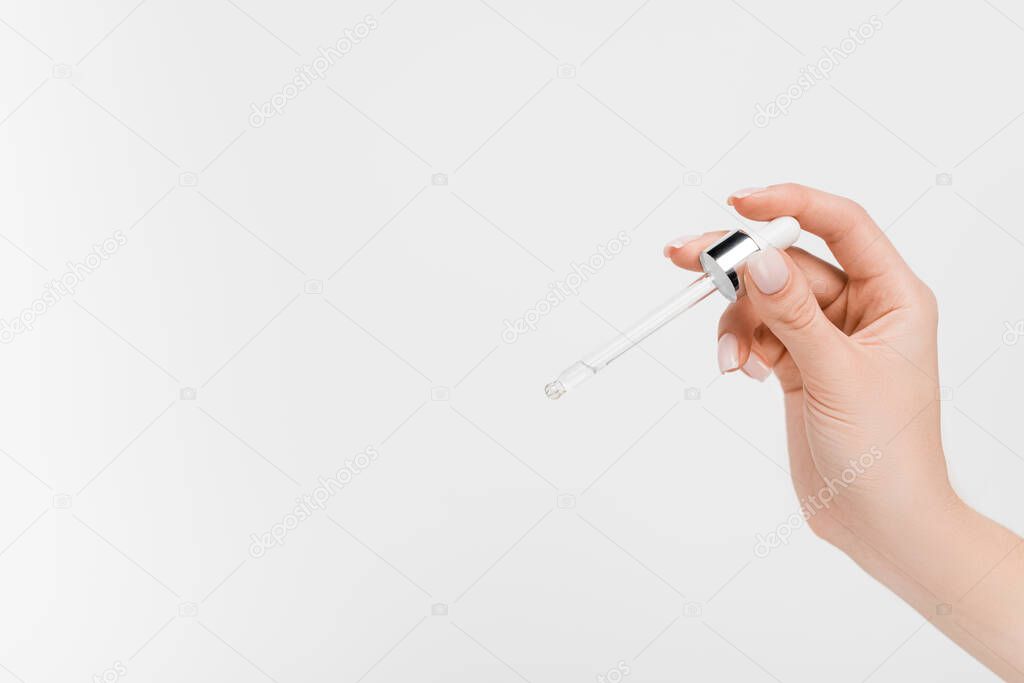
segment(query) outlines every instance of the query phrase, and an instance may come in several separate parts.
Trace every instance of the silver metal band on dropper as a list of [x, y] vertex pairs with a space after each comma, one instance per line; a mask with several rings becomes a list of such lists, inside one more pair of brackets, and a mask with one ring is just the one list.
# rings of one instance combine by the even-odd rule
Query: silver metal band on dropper
[[734, 230], [700, 253], [699, 259], [704, 272], [711, 278], [716, 287], [729, 301], [734, 302], [742, 295], [742, 280], [738, 270], [750, 256], [760, 251], [762, 247], [754, 237], [742, 230]]

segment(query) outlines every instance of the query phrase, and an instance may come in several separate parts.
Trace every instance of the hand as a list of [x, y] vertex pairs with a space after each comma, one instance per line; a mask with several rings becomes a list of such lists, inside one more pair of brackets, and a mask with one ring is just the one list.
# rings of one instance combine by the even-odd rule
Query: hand
[[[728, 307], [720, 320], [718, 358], [722, 372], [740, 371], [760, 381], [775, 373], [784, 393], [790, 472], [808, 524], [816, 533], [841, 549], [969, 652], [1006, 679], [1024, 681], [1024, 630], [1018, 616], [1024, 608], [1024, 540], [960, 502], [949, 483], [941, 441], [937, 355], [937, 304], [931, 291], [916, 277], [874, 221], [851, 200], [791, 183], [736, 192], [728, 201], [742, 216], [763, 222], [783, 215], [796, 217], [804, 230], [823, 238], [843, 270], [796, 248], [766, 251], [752, 256], [742, 277], [747, 296]], [[679, 267], [699, 271], [698, 253], [724, 234], [715, 233], [669, 243], [664, 252]]]
[[[791, 476], [810, 526], [821, 536], [836, 543], [849, 530], [875, 543], [892, 530], [892, 519], [955, 506], [957, 500], [948, 481], [940, 439], [936, 346], [937, 306], [931, 291], [915, 276], [874, 221], [854, 201], [794, 184], [738, 192], [728, 200], [742, 216], [763, 222], [786, 214], [797, 218], [803, 229], [823, 238], [844, 270], [838, 269], [800, 249], [766, 251], [751, 258], [743, 278], [747, 294], [724, 312], [719, 325], [719, 365], [723, 372], [739, 371], [763, 381], [773, 370], [784, 392]], [[683, 268], [699, 271], [698, 254], [723, 233], [711, 233], [665, 251], [672, 261]]]

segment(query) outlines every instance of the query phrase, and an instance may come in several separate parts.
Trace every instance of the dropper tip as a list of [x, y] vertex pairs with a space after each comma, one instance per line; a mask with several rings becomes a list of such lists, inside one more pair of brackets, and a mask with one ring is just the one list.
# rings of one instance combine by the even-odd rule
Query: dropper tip
[[552, 400], [556, 400], [566, 393], [566, 389], [560, 380], [556, 380], [549, 383], [545, 386], [545, 393], [548, 398]]

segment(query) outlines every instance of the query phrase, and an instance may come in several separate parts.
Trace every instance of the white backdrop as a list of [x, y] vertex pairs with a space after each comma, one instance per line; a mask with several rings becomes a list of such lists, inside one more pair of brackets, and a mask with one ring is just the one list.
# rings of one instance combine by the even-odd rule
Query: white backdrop
[[[1023, 9], [1008, 0], [867, 2], [453, 1], [0, 0], [0, 594], [0, 681], [533, 681], [818, 681], [991, 680], [991, 675], [842, 555], [800, 528], [770, 553], [756, 545], [798, 509], [788, 478], [778, 386], [717, 375], [714, 339], [720, 300], [704, 304], [574, 394], [552, 404], [541, 390], [556, 372], [672, 292], [687, 279], [661, 256], [662, 244], [678, 235], [741, 225], [724, 200], [740, 187], [793, 180], [852, 196], [865, 205], [939, 297], [944, 438], [957, 488], [970, 502], [1021, 532], [1024, 426], [1018, 418], [1024, 311], [1019, 299], [1024, 232], [1015, 213], [1024, 179]], [[556, 307], [541, 304], [553, 284], [575, 287]], [[614, 258], [594, 257], [614, 241], [624, 243]], [[304, 495], [326, 503], [296, 515]]]

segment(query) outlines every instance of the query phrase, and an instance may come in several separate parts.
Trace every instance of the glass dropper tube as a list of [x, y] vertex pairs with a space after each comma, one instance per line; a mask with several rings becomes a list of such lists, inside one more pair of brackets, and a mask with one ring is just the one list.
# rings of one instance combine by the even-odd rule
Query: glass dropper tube
[[549, 399], [557, 399], [599, 372], [612, 362], [672, 320], [691, 308], [717, 290], [712, 278], [705, 274], [698, 278], [679, 294], [671, 298], [618, 336], [600, 348], [586, 355], [560, 373], [556, 379], [545, 386], [545, 392]]
[[699, 255], [700, 264], [705, 273], [679, 294], [667, 301], [618, 337], [570, 366], [544, 387], [549, 399], [556, 399], [595, 375], [609, 364], [669, 322], [694, 306], [715, 291], [719, 291], [728, 301], [735, 302], [743, 293], [739, 270], [749, 257], [767, 248], [786, 249], [796, 242], [800, 234], [800, 225], [794, 217], [782, 216], [773, 219], [756, 230], [746, 228], [734, 230], [706, 248]]

